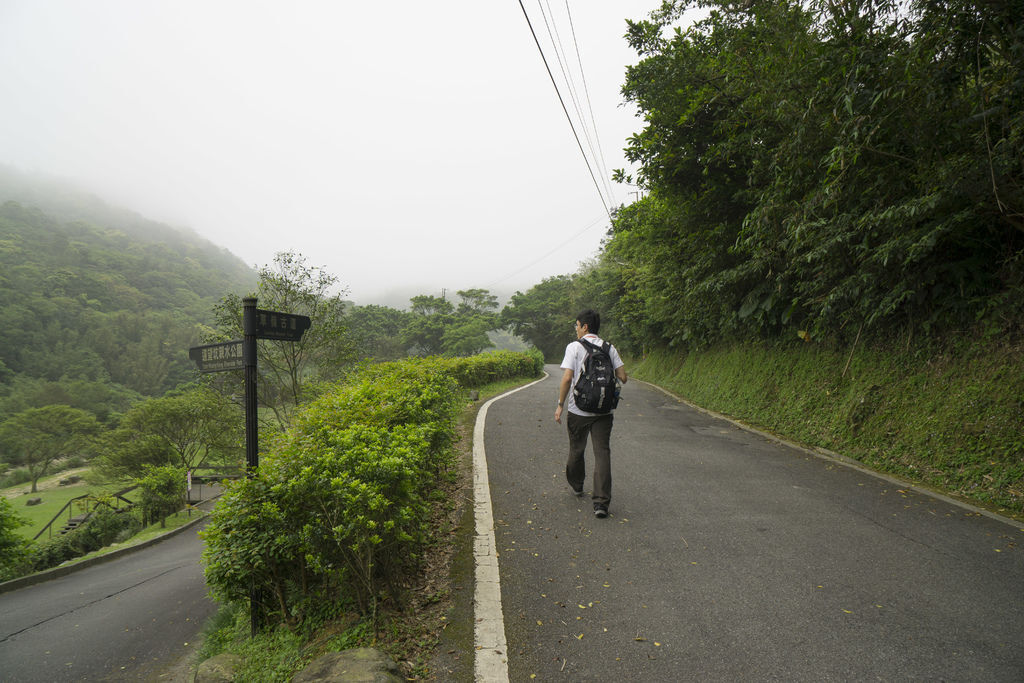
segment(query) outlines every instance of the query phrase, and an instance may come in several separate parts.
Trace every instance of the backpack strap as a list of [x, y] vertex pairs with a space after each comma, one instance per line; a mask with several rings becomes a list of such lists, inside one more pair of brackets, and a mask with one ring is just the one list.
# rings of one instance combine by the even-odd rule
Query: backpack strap
[[588, 351], [588, 355], [593, 352], [599, 350], [610, 356], [611, 342], [605, 341], [599, 346], [582, 338], [576, 340], [584, 346]]

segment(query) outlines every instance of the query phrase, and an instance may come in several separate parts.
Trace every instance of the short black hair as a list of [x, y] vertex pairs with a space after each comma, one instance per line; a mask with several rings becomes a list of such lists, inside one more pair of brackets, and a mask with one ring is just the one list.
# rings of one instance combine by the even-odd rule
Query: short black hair
[[587, 325], [589, 334], [598, 334], [600, 327], [600, 317], [598, 313], [591, 309], [586, 309], [577, 315], [577, 320], [581, 325]]

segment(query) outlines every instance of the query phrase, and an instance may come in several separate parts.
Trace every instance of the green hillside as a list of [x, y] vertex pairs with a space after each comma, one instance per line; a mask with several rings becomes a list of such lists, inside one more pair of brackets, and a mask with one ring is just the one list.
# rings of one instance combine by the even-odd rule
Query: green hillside
[[122, 403], [122, 398], [135, 394], [158, 396], [194, 375], [186, 350], [201, 340], [200, 326], [210, 322], [213, 305], [226, 293], [252, 290], [256, 274], [236, 257], [201, 238], [108, 205], [93, 196], [50, 181], [37, 181], [0, 167], [0, 311], [6, 324], [0, 327], [0, 419], [26, 407], [56, 402]]

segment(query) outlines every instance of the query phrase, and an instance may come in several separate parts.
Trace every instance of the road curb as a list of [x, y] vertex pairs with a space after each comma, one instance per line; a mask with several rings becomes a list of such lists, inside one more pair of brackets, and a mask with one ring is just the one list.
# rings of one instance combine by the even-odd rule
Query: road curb
[[[0, 595], [24, 587], [38, 584], [53, 579], [61, 577], [82, 569], [104, 563], [144, 549], [175, 536], [205, 520], [209, 514], [208, 510], [180, 527], [140, 543], [115, 550], [108, 553], [35, 573], [0, 583]], [[219, 496], [203, 501], [199, 505], [209, 501], [216, 500]]]
[[475, 680], [491, 683], [503, 683], [509, 681], [507, 645], [504, 626], [498, 557], [494, 534], [494, 525], [484, 438], [485, 425], [488, 408], [492, 403], [547, 379], [549, 375], [545, 372], [544, 377], [490, 399], [482, 405], [476, 416], [473, 439], [473, 469], [475, 524], [474, 548], [475, 574], [474, 607]]
[[643, 380], [630, 378], [660, 391], [670, 397], [704, 414], [730, 423], [739, 428], [777, 443], [811, 455], [823, 460], [835, 463], [930, 497], [1023, 530], [1022, 522], [963, 501], [908, 480], [874, 470], [848, 456], [819, 447], [812, 447], [785, 439], [774, 434], [756, 428], [728, 416], [704, 408], [656, 384]]

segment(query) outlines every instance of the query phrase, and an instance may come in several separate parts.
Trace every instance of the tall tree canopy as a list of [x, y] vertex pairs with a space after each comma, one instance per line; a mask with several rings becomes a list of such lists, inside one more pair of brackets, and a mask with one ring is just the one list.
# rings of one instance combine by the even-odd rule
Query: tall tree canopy
[[[338, 279], [320, 267], [311, 266], [305, 257], [294, 252], [281, 252], [276, 255], [272, 266], [264, 266], [258, 272], [257, 305], [261, 309], [308, 316], [313, 323], [298, 342], [263, 340], [258, 342], [258, 397], [261, 405], [273, 410], [279, 426], [288, 426], [295, 408], [305, 400], [305, 390], [310, 382], [335, 380], [357, 355], [345, 317], [344, 291], [338, 285]], [[210, 341], [224, 341], [242, 338], [242, 296], [229, 294], [216, 306], [217, 330]]]
[[90, 445], [100, 430], [100, 425], [92, 414], [84, 410], [64, 405], [49, 405], [39, 408], [30, 408], [9, 418], [0, 425], [0, 459], [16, 466], [26, 467], [31, 477], [31, 491], [36, 492], [39, 479], [46, 474], [56, 461], [72, 456], [86, 454]]
[[674, 26], [692, 2], [667, 2], [646, 21], [629, 23], [628, 40], [641, 58], [628, 72], [623, 94], [641, 110], [646, 126], [629, 141], [627, 157], [637, 164], [646, 198], [618, 212], [602, 263], [615, 270], [619, 299], [612, 317], [638, 325], [663, 344], [700, 343], [723, 337], [801, 335], [850, 339], [862, 328], [925, 332], [983, 322], [1000, 331], [1020, 324], [1024, 307], [1024, 13], [1019, 2], [852, 0], [848, 2], [755, 2], [702, 2], [709, 16], [686, 30]]
[[201, 385], [194, 386], [137, 403], [124, 415], [119, 426], [110, 436], [110, 445], [100, 460], [101, 469], [114, 476], [142, 476], [148, 467], [174, 466], [179, 472], [216, 465], [229, 464], [240, 467], [242, 463], [243, 429], [243, 413], [240, 407], [212, 389]]

